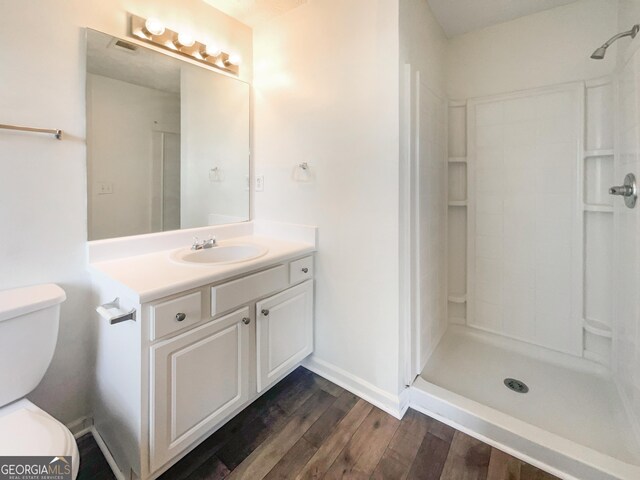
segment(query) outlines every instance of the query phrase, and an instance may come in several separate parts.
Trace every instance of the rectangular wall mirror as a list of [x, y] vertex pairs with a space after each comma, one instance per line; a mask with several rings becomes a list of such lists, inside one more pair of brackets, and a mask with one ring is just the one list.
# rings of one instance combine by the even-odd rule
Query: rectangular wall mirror
[[247, 83], [188, 62], [93, 30], [87, 30], [87, 83], [88, 231], [89, 240], [95, 240], [245, 221], [249, 219], [249, 161], [250, 89]]

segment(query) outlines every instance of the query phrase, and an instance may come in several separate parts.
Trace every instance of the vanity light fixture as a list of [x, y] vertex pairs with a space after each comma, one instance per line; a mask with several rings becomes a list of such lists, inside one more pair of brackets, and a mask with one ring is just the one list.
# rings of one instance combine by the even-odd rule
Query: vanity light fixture
[[165, 28], [163, 24], [158, 19], [154, 18], [148, 18], [145, 22], [143, 29], [143, 33], [145, 33], [148, 37], [157, 36], [162, 36], [165, 32]]
[[225, 65], [228, 66], [239, 66], [241, 62], [241, 58], [240, 56], [236, 54], [231, 54], [225, 61]]
[[194, 46], [195, 40], [191, 34], [186, 32], [182, 32], [178, 34], [176, 41], [174, 39], [174, 45], [179, 49], [184, 47], [189, 48]]
[[214, 45], [205, 45], [203, 49], [200, 52], [200, 54], [203, 59], [214, 58], [214, 59], [222, 55], [222, 50], [218, 47]]
[[135, 15], [130, 15], [130, 35], [155, 46], [171, 51], [175, 54], [183, 55], [191, 59], [226, 72], [238, 75], [241, 59], [239, 55], [226, 53], [213, 42], [209, 45], [197, 41], [193, 35], [188, 32], [177, 32], [165, 27], [161, 21], [155, 18], [144, 19]]

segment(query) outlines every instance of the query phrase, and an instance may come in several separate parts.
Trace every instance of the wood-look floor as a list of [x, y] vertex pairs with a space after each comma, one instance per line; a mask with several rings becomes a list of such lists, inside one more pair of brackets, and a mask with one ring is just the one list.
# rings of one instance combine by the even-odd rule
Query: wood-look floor
[[[409, 410], [400, 421], [352, 394], [301, 367], [291, 374], [197, 447], [162, 476], [162, 480], [265, 479], [331, 479], [342, 478], [458, 480], [551, 480], [555, 477], [413, 410]], [[80, 439], [81, 461], [79, 480], [113, 478], [93, 439], [88, 435]]]

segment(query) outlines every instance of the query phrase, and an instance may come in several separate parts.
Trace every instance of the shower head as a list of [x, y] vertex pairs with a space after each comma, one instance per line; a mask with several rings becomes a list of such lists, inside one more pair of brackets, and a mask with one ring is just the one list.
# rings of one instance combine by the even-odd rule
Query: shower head
[[606, 46], [602, 46], [595, 50], [591, 56], [592, 59], [597, 59], [599, 60], [604, 58], [605, 56], [607, 47]]
[[620, 33], [614, 36], [593, 52], [590, 58], [599, 60], [604, 58], [606, 53], [607, 48], [616, 41], [621, 38], [629, 36], [634, 39], [640, 29], [640, 24], [636, 24], [628, 31]]

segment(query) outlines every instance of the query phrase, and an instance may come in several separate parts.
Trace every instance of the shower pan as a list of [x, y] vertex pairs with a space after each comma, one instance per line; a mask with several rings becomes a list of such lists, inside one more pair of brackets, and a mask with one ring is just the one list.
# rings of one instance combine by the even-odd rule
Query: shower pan
[[[411, 388], [411, 406], [564, 479], [597, 480], [640, 480], [640, 364], [640, 246], [640, 209], [629, 208], [637, 195], [631, 174], [622, 186], [613, 181], [638, 170], [640, 113], [638, 105], [623, 98], [635, 98], [640, 88], [640, 53], [616, 76], [449, 103], [448, 276], [448, 328], [436, 339], [421, 343], [417, 376]], [[636, 27], [613, 38], [593, 54], [602, 56], [617, 37], [637, 35]], [[430, 329], [423, 318], [415, 330]]]

